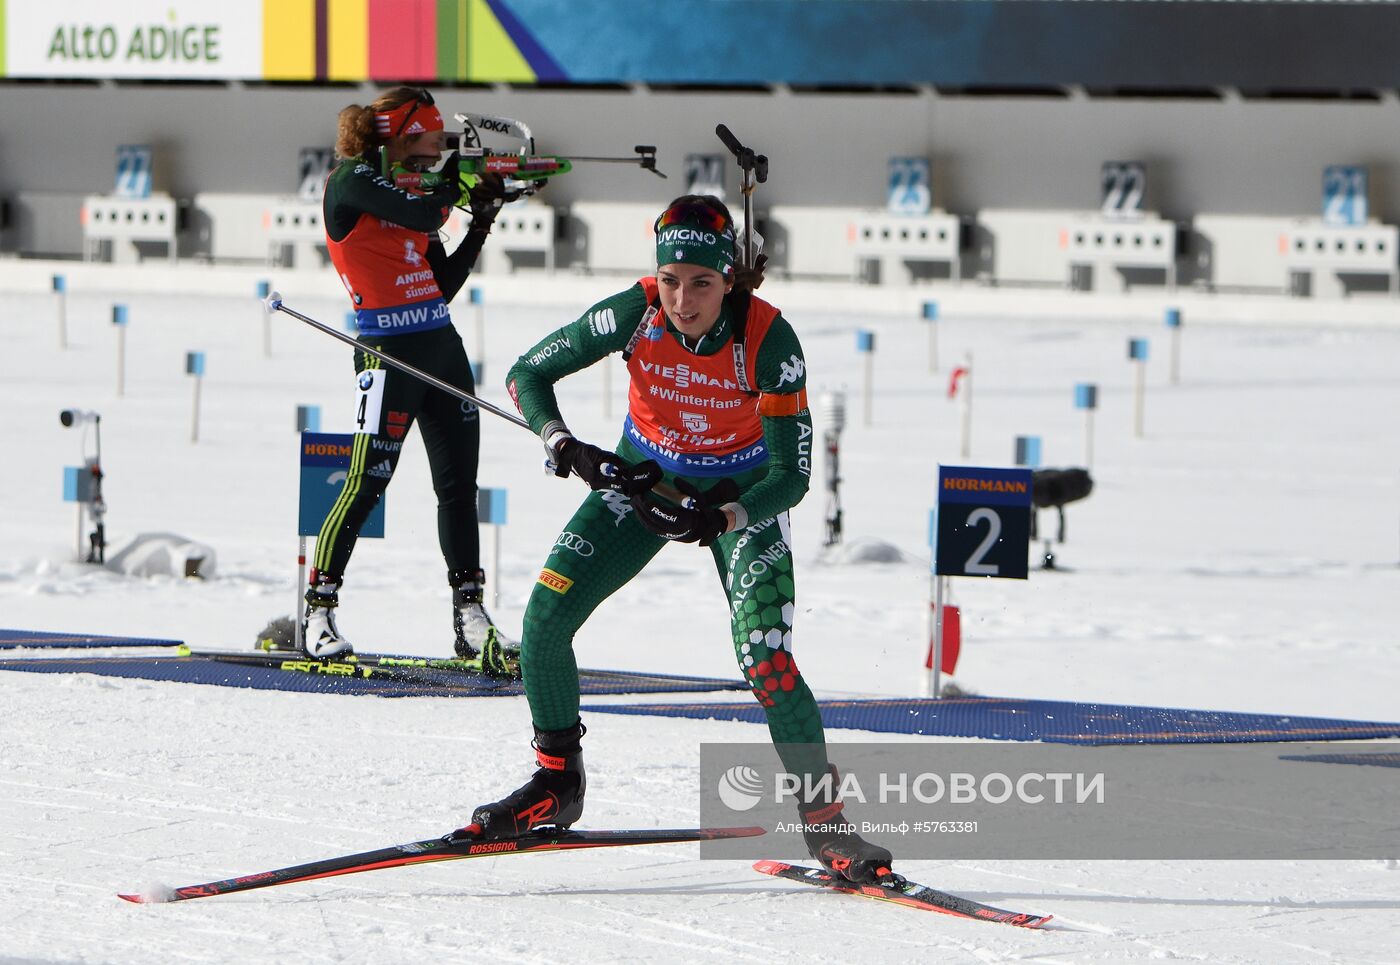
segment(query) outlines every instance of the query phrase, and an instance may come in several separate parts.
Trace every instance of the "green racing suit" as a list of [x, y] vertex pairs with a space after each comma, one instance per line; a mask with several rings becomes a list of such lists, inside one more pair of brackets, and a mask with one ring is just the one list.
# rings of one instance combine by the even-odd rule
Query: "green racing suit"
[[[614, 451], [629, 463], [658, 459], [671, 486], [681, 479], [706, 492], [725, 486], [724, 503], [737, 502], [748, 516], [743, 526], [722, 535], [708, 548], [729, 605], [733, 644], [743, 677], [765, 709], [771, 736], [791, 773], [818, 776], [827, 771], [824, 736], [816, 701], [793, 660], [792, 635], [796, 602], [789, 509], [801, 500], [809, 487], [813, 432], [805, 398], [805, 370], [801, 347], [792, 326], [778, 313], [761, 337], [754, 370], [746, 375], [756, 393], [788, 396], [783, 415], [761, 415], [758, 404], [751, 406], [752, 420], [760, 420], [765, 458], [722, 475], [689, 472], [684, 464], [658, 458], [658, 447], [636, 436], [631, 418]], [[587, 496], [557, 538], [531, 594], [524, 618], [521, 664], [533, 722], [542, 731], [562, 730], [578, 720], [580, 686], [572, 639], [593, 611], [640, 572], [668, 541], [642, 526], [627, 495], [597, 490]], [[521, 355], [506, 377], [513, 398], [534, 432], [562, 419], [553, 387], [556, 382], [634, 344], [650, 303], [641, 282], [596, 304], [576, 320], [548, 335]], [[732, 351], [738, 306], [727, 298], [716, 325], [692, 348], [667, 320], [663, 337], [676, 340], [698, 359]]]

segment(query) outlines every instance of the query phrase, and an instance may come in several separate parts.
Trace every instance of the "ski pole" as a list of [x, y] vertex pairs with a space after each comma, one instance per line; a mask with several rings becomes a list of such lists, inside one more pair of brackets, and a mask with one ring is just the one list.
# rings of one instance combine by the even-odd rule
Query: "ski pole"
[[742, 145], [724, 124], [718, 124], [715, 133], [735, 157], [741, 169], [741, 186], [745, 224], [744, 243], [744, 263], [746, 267], [753, 267], [755, 256], [753, 249], [753, 221], [752, 196], [756, 183], [766, 183], [769, 162], [765, 155], [756, 155], [753, 150]]
[[362, 342], [349, 335], [286, 306], [278, 292], [274, 291], [267, 296], [264, 303], [269, 313], [280, 311], [370, 355], [389, 365], [415, 377], [441, 391], [491, 412], [525, 429], [530, 429], [527, 422], [513, 413], [498, 407], [413, 366]]
[[[394, 357], [362, 342], [349, 335], [286, 306], [278, 292], [273, 291], [266, 297], [264, 304], [269, 313], [280, 311], [370, 355], [391, 366], [419, 379], [443, 392], [493, 413], [534, 434], [528, 423], [524, 419]], [[678, 505], [689, 506], [688, 498], [678, 490], [664, 483], [656, 483], [651, 490]], [[551, 472], [555, 467], [550, 463]]]

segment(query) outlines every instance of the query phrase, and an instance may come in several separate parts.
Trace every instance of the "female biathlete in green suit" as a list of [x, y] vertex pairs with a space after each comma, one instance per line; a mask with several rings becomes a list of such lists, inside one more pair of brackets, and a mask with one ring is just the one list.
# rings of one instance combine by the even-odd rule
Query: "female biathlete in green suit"
[[[541, 825], [569, 826], [581, 816], [585, 789], [574, 635], [598, 605], [634, 577], [669, 540], [696, 543], [709, 549], [730, 608], [734, 644], [743, 675], [767, 713], [769, 729], [787, 770], [819, 788], [829, 768], [818, 707], [791, 654], [795, 593], [788, 510], [802, 499], [809, 486], [812, 435], [802, 350], [794, 331], [774, 307], [752, 295], [762, 270], [735, 269], [735, 235], [730, 212], [715, 197], [687, 196], [674, 201], [656, 221], [658, 273], [601, 302], [521, 355], [508, 374], [509, 392], [563, 474], [576, 473], [593, 489], [558, 537], [532, 592], [524, 618], [521, 664], [534, 725], [538, 769], [528, 783], [497, 803], [477, 807], [469, 832], [488, 837], [510, 837]], [[575, 440], [561, 417], [553, 383], [614, 353], [623, 354], [630, 374], [628, 417], [615, 453]], [[889, 870], [890, 852], [860, 839], [840, 817], [841, 804], [830, 799], [830, 782], [800, 805], [808, 848], [826, 866], [854, 880], [873, 880]], [[649, 493], [662, 479], [693, 497], [685, 507]]]

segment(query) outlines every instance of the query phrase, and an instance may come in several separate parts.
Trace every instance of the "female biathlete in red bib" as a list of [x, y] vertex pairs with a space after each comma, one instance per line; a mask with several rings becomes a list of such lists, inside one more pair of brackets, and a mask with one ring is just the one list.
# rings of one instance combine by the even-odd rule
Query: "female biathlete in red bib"
[[[441, 162], [446, 141], [442, 116], [426, 90], [398, 86], [384, 93], [368, 107], [353, 105], [341, 111], [336, 152], [342, 158], [327, 180], [323, 206], [328, 250], [354, 306], [360, 342], [398, 358], [468, 392], [475, 392], [470, 365], [447, 306], [465, 283], [497, 213], [503, 185], [499, 177], [458, 177], [453, 154], [432, 192], [417, 189], [418, 174]], [[363, 524], [392, 478], [410, 425], [418, 424], [426, 449], [438, 505], [438, 536], [452, 590], [456, 653], [493, 673], [510, 674], [512, 655], [484, 609], [479, 547], [476, 480], [480, 434], [477, 408], [383, 364], [370, 354], [354, 353], [358, 391], [351, 467], [342, 491], [320, 528], [306, 601], [305, 648], [320, 658], [348, 655], [352, 645], [338, 630], [334, 616], [344, 573]], [[465, 238], [449, 256], [436, 233], [467, 193], [473, 217]]]
[[[733, 642], [742, 673], [766, 711], [770, 732], [787, 770], [826, 792], [800, 804], [807, 846], [824, 865], [854, 880], [871, 881], [888, 872], [891, 854], [853, 834], [831, 797], [823, 729], [815, 700], [793, 659], [794, 575], [787, 510], [801, 500], [809, 486], [812, 432], [802, 350], [794, 331], [776, 308], [751, 294], [762, 272], [741, 268], [736, 286], [734, 226], [727, 208], [712, 196], [686, 196], [673, 202], [656, 222], [658, 271], [625, 291], [607, 298], [521, 355], [508, 376], [509, 390], [532, 429], [538, 432], [562, 474], [576, 473], [592, 487], [546, 560], [525, 612], [521, 662], [534, 728], [538, 769], [529, 782], [499, 802], [475, 809], [472, 830], [488, 838], [514, 836], [540, 825], [567, 826], [580, 819], [585, 793], [578, 673], [572, 644], [576, 632], [599, 604], [634, 577], [668, 541], [697, 543], [709, 549], [730, 608]], [[630, 376], [629, 412], [615, 453], [575, 440], [562, 419], [552, 385], [614, 352], [624, 355]], [[648, 492], [661, 478], [693, 497], [690, 507], [676, 505]]]

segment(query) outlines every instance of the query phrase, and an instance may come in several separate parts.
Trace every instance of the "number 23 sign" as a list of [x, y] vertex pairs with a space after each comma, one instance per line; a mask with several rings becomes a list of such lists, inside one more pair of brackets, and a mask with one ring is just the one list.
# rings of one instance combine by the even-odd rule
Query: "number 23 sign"
[[940, 466], [938, 484], [935, 574], [941, 576], [972, 576], [1026, 579], [1032, 499], [1032, 472], [1028, 469], [1013, 469]]

